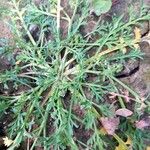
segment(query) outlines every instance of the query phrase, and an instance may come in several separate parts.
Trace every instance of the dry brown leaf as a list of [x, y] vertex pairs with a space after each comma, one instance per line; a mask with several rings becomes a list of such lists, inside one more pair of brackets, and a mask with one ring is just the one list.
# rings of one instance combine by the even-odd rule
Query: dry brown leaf
[[149, 145], [146, 149], [146, 150], [150, 150], [150, 146]]
[[141, 48], [140, 47], [139, 44], [134, 44], [134, 48], [137, 49]]
[[130, 100], [129, 92], [130, 91], [126, 90], [123, 92], [125, 96], [124, 98], [126, 103], [127, 101], [127, 103], [130, 102], [131, 98]]
[[150, 119], [143, 119], [141, 120], [136, 122], [135, 124], [136, 128], [143, 130], [145, 128], [150, 126]]
[[119, 144], [115, 149], [116, 150], [127, 150], [132, 149], [132, 141], [130, 137], [128, 135], [128, 137], [126, 142], [122, 141], [121, 142], [119, 141], [118, 140]]
[[107, 132], [103, 126], [100, 130], [100, 132], [102, 135], [106, 135], [107, 133]]
[[113, 135], [114, 134], [116, 129], [118, 128], [119, 122], [119, 118], [113, 118], [101, 117], [100, 120], [103, 127], [109, 135]]
[[116, 99], [117, 95], [116, 93], [112, 92], [108, 93], [110, 94], [109, 97], [109, 99], [114, 100]]
[[7, 137], [5, 137], [4, 139], [3, 137], [4, 145], [8, 147], [13, 143], [13, 140], [12, 140]]
[[115, 100], [117, 97], [121, 97], [124, 98], [125, 102], [128, 103], [132, 100], [134, 100], [129, 96], [129, 92], [127, 91], [121, 91], [121, 94], [116, 93], [112, 92], [108, 93], [110, 94], [109, 99]]
[[19, 60], [14, 64], [18, 65], [22, 62]]
[[127, 150], [126, 146], [125, 146], [121, 143], [120, 142], [119, 146], [116, 147], [115, 150]]
[[132, 143], [132, 141], [130, 137], [128, 135], [127, 141], [124, 143], [127, 145], [131, 145]]
[[118, 144], [120, 145], [116, 147], [115, 150], [128, 150], [123, 146], [125, 145]]
[[141, 30], [137, 27], [135, 27], [134, 32], [135, 36], [135, 40], [138, 42], [140, 42], [141, 38]]
[[124, 108], [120, 108], [122, 109], [118, 109], [116, 112], [116, 116], [117, 115], [125, 117], [128, 117], [132, 115], [134, 113], [128, 109]]
[[[120, 44], [124, 44], [125, 42], [123, 38], [124, 37], [121, 37], [119, 38]], [[125, 46], [123, 49], [122, 47], [122, 50], [123, 54], [127, 53], [127, 50]]]

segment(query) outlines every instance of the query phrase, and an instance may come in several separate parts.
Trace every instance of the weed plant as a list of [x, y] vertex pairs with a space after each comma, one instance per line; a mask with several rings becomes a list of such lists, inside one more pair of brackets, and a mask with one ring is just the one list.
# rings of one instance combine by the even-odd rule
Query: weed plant
[[[135, 25], [150, 19], [150, 14], [147, 14], [147, 8], [142, 6], [139, 15], [135, 16], [134, 10], [128, 12], [130, 16], [127, 22], [122, 21], [123, 16], [117, 17], [113, 17], [112, 22], [103, 22], [101, 19], [95, 26], [93, 31], [83, 36], [81, 28], [88, 23], [88, 19], [90, 8], [88, 1], [82, 0], [69, 1], [72, 10], [72, 14], [67, 14], [66, 10], [60, 6], [60, 0], [56, 1], [50, 1], [45, 5], [37, 6], [31, 2], [24, 4], [22, 0], [10, 0], [12, 9], [9, 13], [11, 22], [9, 23], [14, 36], [14, 45], [3, 47], [3, 54], [7, 55], [12, 63], [12, 68], [0, 74], [0, 82], [4, 85], [5, 89], [9, 88], [9, 81], [13, 82], [14, 93], [8, 94], [4, 94], [0, 96], [0, 111], [3, 116], [7, 110], [10, 112], [11, 122], [8, 128], [8, 137], [13, 140], [13, 144], [7, 149], [12, 150], [16, 148], [24, 141], [28, 150], [32, 150], [37, 148], [37, 146], [41, 147], [45, 150], [52, 149], [58, 150], [67, 149], [76, 150], [81, 149], [104, 150], [108, 148], [115, 149], [116, 142], [123, 143], [123, 134], [131, 138], [133, 149], [143, 150], [144, 146], [142, 139], [149, 134], [143, 131], [137, 130], [132, 123], [140, 116], [139, 108], [142, 102], [140, 97], [136, 92], [116, 78], [116, 74], [122, 70], [123, 62], [129, 59], [137, 59], [142, 58], [142, 54], [138, 46], [140, 39], [134, 34], [133, 30]], [[109, 102], [104, 98], [111, 92], [119, 93], [120, 88], [128, 90], [135, 104], [134, 110], [134, 114], [130, 117], [124, 120], [119, 126], [119, 130], [121, 134], [117, 133], [113, 136], [104, 135], [101, 130], [99, 119], [102, 117], [114, 117], [114, 110], [116, 106]], [[40, 28], [37, 41], [35, 40], [28, 27], [33, 24], [37, 24]], [[76, 136], [75, 130], [82, 128], [81, 134], [86, 132], [90, 133], [89, 139], [85, 140]], [[62, 37], [61, 24], [61, 20], [65, 20], [68, 26], [66, 36]], [[127, 107], [123, 99], [119, 96], [118, 103], [119, 108], [123, 108]], [[52, 38], [49, 40], [46, 39], [46, 31], [50, 32]], [[75, 107], [79, 109], [80, 113], [74, 111]], [[26, 33], [28, 37], [27, 42], [24, 38]], [[16, 58], [12, 55], [17, 51]], [[97, 40], [90, 40], [96, 36]], [[90, 54], [92, 49], [94, 53]], [[24, 87], [19, 91], [20, 87]]]

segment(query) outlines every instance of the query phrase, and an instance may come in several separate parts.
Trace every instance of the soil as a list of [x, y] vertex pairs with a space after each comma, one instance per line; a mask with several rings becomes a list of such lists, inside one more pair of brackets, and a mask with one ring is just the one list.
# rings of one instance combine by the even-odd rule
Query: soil
[[[121, 78], [119, 79], [128, 85], [132, 88], [138, 93], [139, 93], [141, 97], [146, 97], [148, 98], [150, 91], [150, 42], [145, 40], [145, 41], [141, 42], [140, 47], [141, 47], [141, 51], [145, 53], [144, 59], [143, 60], [129, 61], [124, 65], [124, 70], [117, 76]], [[129, 4], [133, 4], [133, 9], [137, 10], [137, 16], [140, 8], [139, 1], [137, 0], [113, 0], [113, 5], [110, 11], [102, 16], [101, 16], [104, 20], [111, 21], [111, 18], [114, 14], [118, 16], [124, 14], [124, 21], [126, 22], [128, 19], [128, 8]], [[0, 21], [0, 39], [5, 38], [11, 40], [13, 39], [13, 36], [9, 28], [9, 27], [3, 22], [8, 20], [8, 18], [4, 18], [6, 19]], [[2, 143], [2, 137], [6, 135], [5, 130], [10, 121], [10, 117], [7, 117], [10, 115], [5, 115], [5, 118], [1, 118], [0, 121], [0, 149], [5, 149], [5, 148]], [[82, 126], [77, 129], [74, 130], [76, 138], [81, 139], [81, 141], [86, 142], [90, 136], [91, 135], [91, 131], [86, 131]], [[87, 25], [83, 27], [82, 32], [84, 35], [91, 31], [94, 27], [96, 23], [99, 19], [99, 17], [92, 14], [89, 18], [89, 22]], [[148, 21], [147, 21], [138, 25], [139, 26], [141, 30], [143, 38], [150, 38], [150, 22]], [[0, 73], [10, 68], [10, 63], [7, 59], [0, 55]], [[62, 26], [63, 36], [64, 38], [67, 33], [66, 32], [67, 27], [65, 22], [61, 22]], [[83, 113], [84, 113], [81, 109], [79, 105], [74, 108], [74, 112], [81, 115]], [[4, 94], [5, 92], [2, 86], [0, 84], [0, 94]], [[6, 5], [6, 1], [2, 0], [0, 4], [0, 5], [5, 7]], [[150, 0], [144, 0], [145, 5], [150, 6]], [[35, 0], [36, 5], [39, 5], [42, 1], [43, 0]], [[66, 0], [62, 0], [64, 1], [64, 6], [67, 7], [65, 4], [66, 4]], [[147, 141], [148, 144], [150, 144], [150, 141]], [[87, 91], [87, 95], [91, 95], [88, 93]]]
[[133, 74], [127, 77], [122, 79], [122, 81], [126, 83], [126, 84], [131, 86], [138, 94], [140, 94], [141, 97], [145, 98], [149, 98], [150, 88], [150, 44], [147, 42], [142, 42], [141, 45], [141, 52], [142, 50], [145, 54], [143, 58], [143, 60], [140, 60], [139, 65], [139, 67], [137, 71]]
[[[11, 31], [6, 23], [8, 20], [8, 18], [4, 17], [6, 18], [1, 18], [0, 21], [0, 38], [4, 38], [9, 39], [11, 40], [13, 37], [12, 33], [11, 32]], [[6, 8], [9, 6], [7, 0], [1, 0], [0, 5], [0, 7], [5, 7], [3, 8], [7, 7]]]

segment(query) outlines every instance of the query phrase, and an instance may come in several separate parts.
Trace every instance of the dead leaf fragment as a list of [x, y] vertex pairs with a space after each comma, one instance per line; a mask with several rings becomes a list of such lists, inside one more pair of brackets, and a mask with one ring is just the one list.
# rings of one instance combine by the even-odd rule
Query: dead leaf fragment
[[[119, 43], [123, 45], [125, 42], [123, 38], [124, 37], [120, 37], [119, 40], [121, 42]], [[123, 48], [122, 49], [123, 54], [126, 54], [127, 53], [127, 49], [125, 47]]]
[[114, 134], [116, 129], [118, 128], [119, 122], [119, 118], [113, 118], [101, 117], [100, 120], [103, 127], [109, 135], [113, 135]]
[[146, 149], [146, 150], [150, 150], [150, 146], [149, 145]]
[[135, 44], [133, 45], [135, 49], [139, 49], [139, 47], [140, 49], [139, 44]]
[[120, 108], [122, 109], [118, 109], [116, 112], [116, 116], [117, 115], [125, 117], [128, 117], [132, 115], [134, 113], [128, 109], [124, 108]]
[[116, 93], [112, 92], [108, 93], [110, 94], [109, 99], [115, 100], [117, 97], [120, 97], [124, 98], [125, 102], [128, 103], [132, 100], [135, 100], [133, 99], [129, 96], [129, 91], [121, 91], [121, 94]]
[[130, 137], [128, 135], [127, 141], [124, 143], [127, 145], [131, 145], [132, 143], [132, 141]]
[[141, 30], [137, 27], [135, 27], [134, 31], [135, 37], [135, 41], [140, 42], [141, 38]]
[[116, 150], [131, 150], [132, 148], [132, 141], [130, 137], [128, 136], [127, 140], [125, 143], [122, 139], [118, 138], [120, 139], [116, 138], [116, 140], [117, 140], [119, 144], [115, 149]]
[[127, 150], [126, 146], [122, 145], [124, 144], [118, 144], [120, 145], [116, 147], [115, 150]]
[[141, 120], [136, 122], [135, 124], [136, 128], [143, 130], [145, 128], [150, 126], [150, 119], [143, 119]]
[[14, 64], [18, 65], [22, 62], [19, 60]]
[[127, 103], [130, 102], [129, 91], [127, 90], [124, 91], [125, 97], [124, 96], [125, 100]]
[[103, 126], [100, 130], [100, 132], [102, 135], [106, 135], [107, 133], [107, 132]]
[[7, 137], [5, 137], [4, 139], [3, 137], [4, 145], [8, 147], [13, 143], [13, 140], [12, 140]]

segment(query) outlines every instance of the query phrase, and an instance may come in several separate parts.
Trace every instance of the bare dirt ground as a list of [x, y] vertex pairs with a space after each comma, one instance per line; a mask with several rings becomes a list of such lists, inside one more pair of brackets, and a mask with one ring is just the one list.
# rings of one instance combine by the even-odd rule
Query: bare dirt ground
[[12, 38], [12, 35], [9, 28], [8, 28], [4, 22], [5, 21], [0, 21], [0, 38]]
[[[7, 24], [6, 25], [6, 21], [8, 21], [8, 18], [1, 18], [0, 21], [0, 38], [3, 38], [12, 39], [12, 34]], [[4, 7], [2, 8], [7, 7], [8, 7], [8, 3], [7, 0], [1, 0], [0, 3], [0, 7]]]

